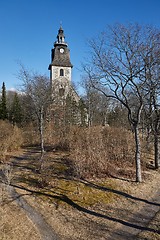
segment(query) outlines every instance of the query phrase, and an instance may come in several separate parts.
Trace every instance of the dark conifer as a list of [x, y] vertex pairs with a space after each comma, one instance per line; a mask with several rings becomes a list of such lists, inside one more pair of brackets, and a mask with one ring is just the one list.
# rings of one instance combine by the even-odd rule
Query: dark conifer
[[10, 116], [10, 122], [11, 120], [13, 124], [20, 124], [22, 121], [22, 110], [19, 98], [17, 93], [15, 93], [11, 107]]
[[8, 115], [7, 112], [7, 108], [6, 93], [6, 89], [5, 84], [3, 81], [2, 88], [2, 92], [0, 106], [0, 119], [4, 120], [7, 119]]

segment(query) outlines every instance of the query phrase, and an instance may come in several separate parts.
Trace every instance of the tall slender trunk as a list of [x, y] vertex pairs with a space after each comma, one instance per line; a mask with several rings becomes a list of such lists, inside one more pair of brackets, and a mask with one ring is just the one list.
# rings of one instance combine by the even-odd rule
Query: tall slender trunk
[[154, 150], [155, 154], [154, 158], [155, 162], [155, 169], [158, 169], [160, 166], [160, 160], [159, 156], [160, 158], [159, 153], [159, 137], [157, 132], [155, 132], [154, 137]]
[[41, 107], [40, 114], [40, 140], [41, 150], [40, 165], [40, 169], [39, 170], [41, 171], [43, 167], [43, 162], [44, 148], [44, 138], [43, 123], [43, 107]]
[[155, 165], [155, 169], [158, 169], [160, 166], [160, 162], [159, 145], [159, 136], [160, 120], [160, 112], [158, 106], [158, 99], [157, 99], [155, 90], [155, 88], [153, 92], [150, 93], [152, 93], [151, 98], [152, 96], [153, 107], [153, 111], [151, 112], [152, 116], [152, 128], [154, 136], [154, 157]]
[[136, 171], [136, 181], [138, 182], [142, 182], [141, 166], [141, 148], [140, 143], [139, 132], [138, 125], [137, 123], [134, 127], [135, 139], [136, 150], [135, 155]]
[[44, 151], [44, 140], [43, 125], [43, 106], [40, 111], [40, 134], [41, 148], [41, 155], [43, 155]]

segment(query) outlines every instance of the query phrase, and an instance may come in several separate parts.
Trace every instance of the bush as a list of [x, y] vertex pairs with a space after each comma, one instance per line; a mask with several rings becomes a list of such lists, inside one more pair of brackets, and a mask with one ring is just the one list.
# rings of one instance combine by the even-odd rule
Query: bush
[[16, 126], [14, 126], [8, 122], [0, 120], [0, 154], [1, 158], [5, 157], [5, 155], [9, 152], [16, 150], [18, 150], [21, 146], [23, 142], [22, 131]]
[[23, 133], [24, 145], [29, 146], [36, 145], [40, 144], [39, 135], [39, 131], [38, 131], [36, 126], [35, 126], [31, 123], [27, 125], [23, 128]]
[[104, 174], [111, 175], [115, 173], [116, 169], [120, 168], [124, 168], [127, 166], [132, 167], [134, 163], [134, 141], [133, 134], [130, 132], [121, 128], [105, 127], [93, 127], [88, 129], [86, 128], [74, 128], [70, 134], [69, 141], [71, 153], [72, 158], [75, 163], [75, 168], [77, 173], [79, 177], [99, 176]]

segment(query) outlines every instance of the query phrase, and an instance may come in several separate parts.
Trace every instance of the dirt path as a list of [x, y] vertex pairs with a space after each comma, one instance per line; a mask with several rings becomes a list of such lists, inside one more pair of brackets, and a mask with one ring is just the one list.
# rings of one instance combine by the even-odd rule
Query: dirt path
[[39, 213], [24, 200], [23, 197], [20, 196], [12, 186], [8, 186], [8, 191], [13, 200], [24, 210], [27, 215], [32, 221], [35, 226], [38, 230], [40, 234], [42, 240], [59, 240], [59, 238], [57, 235], [44, 219], [42, 215]]
[[[56, 234], [52, 228], [45, 220], [41, 214], [37, 211], [16, 191], [14, 187], [9, 184], [8, 183], [8, 177], [9, 171], [6, 176], [2, 170], [0, 170], [0, 180], [2, 183], [4, 182], [6, 186], [5, 188], [14, 202], [16, 202], [19, 207], [24, 210], [26, 214], [32, 222], [38, 231], [40, 236], [40, 239], [45, 240], [58, 240], [60, 239], [57, 234]], [[13, 165], [17, 163], [17, 161], [16, 160], [12, 160], [12, 163]], [[26, 157], [26, 153], [25, 156], [18, 158], [21, 159], [25, 159]]]
[[[106, 239], [109, 240], [133, 240], [138, 239], [138, 234], [142, 231], [157, 232], [153, 230], [155, 229], [150, 229], [148, 226], [151, 221], [154, 217], [159, 210], [160, 212], [160, 191], [159, 189], [149, 203], [149, 200], [147, 205], [146, 203], [140, 210], [140, 211], [133, 213], [129, 219], [128, 224], [129, 222], [128, 226], [126, 225], [120, 226], [117, 228], [111, 233], [109, 238]], [[160, 231], [159, 229], [159, 233], [160, 235]], [[159, 234], [159, 238], [160, 240], [160, 236]], [[138, 229], [137, 227], [138, 225]]]

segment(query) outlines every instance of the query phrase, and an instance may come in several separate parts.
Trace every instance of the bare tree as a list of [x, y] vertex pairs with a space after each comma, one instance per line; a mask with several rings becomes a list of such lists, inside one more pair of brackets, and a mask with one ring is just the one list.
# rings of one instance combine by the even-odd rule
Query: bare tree
[[128, 119], [135, 136], [135, 152], [136, 174], [136, 182], [142, 182], [141, 165], [141, 149], [139, 133], [139, 127], [145, 96], [144, 87], [146, 83], [145, 71], [146, 67], [146, 60], [153, 50], [152, 41], [156, 37], [154, 31], [147, 27], [142, 27], [137, 24], [131, 24], [127, 26], [118, 24], [110, 27], [96, 39], [91, 40], [89, 44], [91, 51], [91, 59], [89, 63], [84, 65], [84, 69], [93, 87], [97, 89], [104, 94], [107, 98], [109, 97], [117, 100], [128, 110]]
[[92, 87], [91, 83], [86, 80], [88, 79], [84, 79], [82, 83], [83, 85], [82, 84], [85, 93], [83, 97], [85, 104], [87, 108], [88, 114], [88, 125], [89, 127], [95, 125], [104, 125], [102, 126], [108, 125], [108, 119], [107, 115], [108, 115], [111, 103], [110, 99], [106, 100], [105, 96], [100, 92], [94, 88]]
[[46, 76], [35, 73], [31, 73], [22, 66], [19, 73], [19, 76], [23, 83], [22, 88], [22, 90], [26, 96], [27, 96], [29, 101], [27, 102], [32, 105], [32, 111], [33, 109], [35, 115], [38, 122], [39, 133], [40, 135], [41, 155], [41, 166], [43, 161], [42, 162], [44, 151], [44, 122], [48, 107], [50, 103], [51, 97], [50, 86], [50, 82], [48, 78]]
[[148, 121], [148, 128], [150, 128], [154, 138], [154, 150], [155, 154], [154, 155], [155, 163], [155, 167], [157, 170], [160, 166], [159, 146], [160, 126], [160, 98], [159, 100], [160, 92], [160, 68], [159, 70], [160, 62], [160, 31], [156, 36], [158, 37], [153, 41], [152, 45], [155, 46], [154, 50], [150, 56], [146, 59], [146, 71], [145, 69], [146, 75], [146, 87], [145, 91], [148, 92], [146, 100]]

